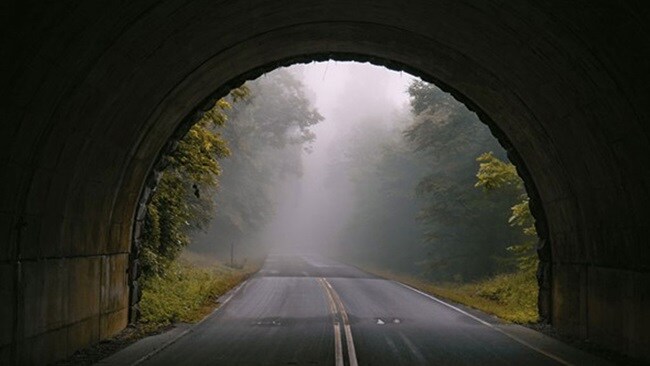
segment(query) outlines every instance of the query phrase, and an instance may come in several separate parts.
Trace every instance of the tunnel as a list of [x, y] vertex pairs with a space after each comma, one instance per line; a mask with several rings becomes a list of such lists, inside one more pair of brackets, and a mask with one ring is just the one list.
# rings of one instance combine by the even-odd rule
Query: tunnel
[[143, 0], [124, 2], [76, 1], [15, 3], [3, 6], [1, 131], [0, 250], [0, 364], [42, 364], [66, 357], [77, 350], [115, 334], [137, 317], [138, 237], [146, 202], [164, 165], [160, 159], [215, 100], [243, 82], [283, 65], [329, 59], [368, 62], [417, 75], [449, 92], [479, 115], [507, 150], [530, 192], [540, 238], [540, 313], [561, 334], [585, 340], [650, 362], [650, 227], [646, 212], [650, 201], [650, 10], [643, 1], [490, 1], [449, 0], [271, 1], [235, 1]]

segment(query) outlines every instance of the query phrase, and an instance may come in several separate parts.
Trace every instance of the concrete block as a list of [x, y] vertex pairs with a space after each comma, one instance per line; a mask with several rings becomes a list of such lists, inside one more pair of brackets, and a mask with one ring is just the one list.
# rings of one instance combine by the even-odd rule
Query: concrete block
[[587, 275], [586, 266], [581, 265], [553, 263], [552, 279], [553, 283], [552, 294], [553, 303], [552, 316], [552, 322], [558, 331], [566, 335], [581, 337], [586, 337], [587, 333], [587, 321], [586, 317], [587, 303], [586, 281]]
[[592, 341], [601, 344], [606, 344], [610, 347], [624, 353], [644, 359], [650, 359], [650, 350], [647, 346], [650, 342], [650, 335], [647, 330], [650, 326], [650, 274], [609, 268], [589, 267], [588, 303], [589, 337]]
[[[0, 126], [0, 146], [8, 146], [13, 143], [14, 137], [17, 132], [19, 125], [18, 124], [2, 123]], [[21, 119], [24, 113], [24, 109], [16, 106], [9, 105], [6, 101], [3, 105], [2, 117], [4, 121], [17, 121]], [[0, 167], [9, 162], [10, 158], [7, 153], [0, 157]]]
[[110, 313], [102, 314], [100, 322], [100, 339], [104, 339], [112, 336], [116, 334], [127, 326], [128, 322], [128, 308], [124, 308]]
[[62, 218], [63, 217], [67, 199], [68, 189], [70, 182], [69, 174], [70, 176], [69, 167], [66, 169], [60, 169], [64, 171], [57, 171], [53, 173], [48, 194], [44, 204], [45, 209], [44, 212], [50, 216]]
[[42, 218], [41, 228], [38, 243], [39, 251], [43, 257], [60, 257], [63, 255], [61, 238], [62, 232], [63, 218], [59, 214], [54, 216], [46, 216]]
[[[90, 231], [90, 235], [87, 236], [88, 240], [85, 247], [84, 252], [90, 254], [110, 254], [111, 252], [108, 247], [109, 245], [109, 241], [110, 225], [105, 223], [108, 222], [108, 218], [101, 217], [94, 222], [90, 228], [93, 231]], [[106, 211], [105, 207], [100, 210], [102, 211]], [[106, 216], [110, 216], [108, 213]]]
[[2, 175], [3, 179], [0, 180], [0, 195], [3, 199], [0, 202], [0, 212], [11, 213], [15, 212], [19, 197], [19, 193], [21, 190], [22, 178], [24, 173], [23, 168], [18, 164], [13, 164], [9, 163], [0, 165], [0, 170], [1, 168], [3, 173]]
[[46, 365], [69, 355], [68, 341], [67, 336], [68, 330], [65, 328], [51, 331], [28, 338], [20, 344], [18, 352], [20, 360], [18, 364], [25, 365]]
[[622, 347], [623, 336], [625, 332], [624, 327], [624, 320], [627, 315], [623, 313], [625, 297], [628, 290], [623, 278], [625, 276], [622, 271], [613, 269], [597, 268], [591, 267], [588, 272], [589, 280], [588, 284], [589, 326], [589, 337], [609, 345], [620, 350]]
[[127, 271], [129, 264], [129, 254], [120, 254], [102, 257], [102, 274], [101, 297], [101, 314], [117, 311], [124, 308], [128, 305], [128, 275]]
[[133, 222], [127, 220], [126, 218], [124, 222], [113, 223], [111, 226], [110, 237], [108, 244], [108, 253], [126, 253], [130, 251], [131, 241], [131, 229], [133, 226]]
[[12, 214], [0, 212], [0, 238], [5, 238], [6, 241], [4, 246], [0, 249], [0, 261], [6, 261], [14, 258], [15, 254], [15, 242], [16, 242], [14, 234], [15, 234], [14, 225], [15, 218]]
[[[42, 147], [43, 157], [39, 163], [40, 170], [46, 170], [49, 177], [48, 180], [51, 180], [51, 177], [58, 165], [58, 161], [61, 155], [65, 145], [63, 142], [67, 139], [69, 130], [62, 128], [53, 131], [49, 139], [47, 139]], [[41, 204], [45, 203], [44, 199]], [[47, 187], [49, 189], [49, 181]], [[41, 172], [37, 173], [41, 175]], [[46, 189], [45, 193], [47, 193]]]
[[22, 224], [20, 234], [20, 246], [21, 258], [26, 259], [33, 259], [43, 257], [43, 249], [39, 240], [42, 220], [40, 216], [36, 215], [24, 215], [22, 218]]
[[57, 329], [64, 326], [68, 321], [67, 317], [68, 311], [68, 301], [66, 300], [69, 294], [67, 281], [69, 268], [66, 265], [66, 261], [59, 259], [47, 260], [47, 272], [45, 280], [45, 288], [43, 293], [43, 297], [46, 303], [45, 306], [46, 327], [48, 330]]
[[100, 289], [101, 261], [101, 257], [80, 257], [66, 260], [68, 269], [67, 275], [68, 293], [67, 299], [68, 301], [68, 323], [73, 323], [89, 317], [95, 315], [99, 314], [100, 304]]
[[[93, 222], [92, 218], [85, 218], [81, 219], [72, 220], [69, 224], [70, 236], [71, 255], [85, 255], [92, 254], [86, 251], [90, 248], [89, 241], [89, 236], [92, 237], [90, 233]], [[101, 251], [95, 250], [94, 254], [101, 254]]]
[[67, 308], [67, 268], [63, 260], [43, 260], [22, 263], [24, 295], [24, 337], [30, 337], [61, 327], [66, 324]]
[[553, 233], [565, 232], [573, 230], [577, 224], [574, 220], [566, 220], [570, 217], [573, 218], [576, 214], [577, 209], [575, 199], [572, 197], [567, 197], [562, 199], [558, 199], [550, 202], [544, 202], [544, 208], [548, 222], [549, 228]]
[[23, 336], [29, 338], [46, 331], [45, 309], [47, 305], [48, 301], [43, 295], [45, 291], [45, 280], [47, 276], [47, 269], [45, 264], [40, 262], [26, 262], [21, 265], [22, 273], [22, 279], [21, 284], [24, 290], [24, 302], [23, 306], [24, 320]]
[[12, 364], [11, 355], [11, 347], [10, 345], [6, 345], [4, 346], [0, 346], [0, 365], [10, 365]]
[[561, 231], [555, 232], [551, 231], [549, 240], [550, 238], [551, 251], [553, 258], [565, 258], [570, 256], [565, 248], [568, 246], [567, 241], [567, 237], [566, 233]]
[[[14, 289], [15, 273], [14, 264], [2, 264], [0, 267], [0, 347], [10, 344], [13, 338], [13, 326], [15, 318], [15, 294]], [[4, 364], [1, 361], [0, 364]]]
[[29, 215], [35, 215], [42, 214], [45, 208], [46, 203], [51, 181], [52, 181], [52, 171], [49, 169], [36, 169], [31, 181], [31, 185], [29, 189], [28, 198], [25, 204], [25, 213]]
[[67, 328], [67, 345], [70, 351], [81, 349], [90, 345], [95, 342], [99, 341], [99, 316], [92, 316], [74, 324], [73, 324]]
[[[57, 167], [55, 167], [65, 175], [71, 167], [74, 167], [77, 161], [80, 157], [79, 152], [85, 144], [84, 131], [69, 132], [64, 143], [64, 147], [59, 158]], [[64, 184], [69, 183], [69, 178], [66, 183], [61, 183]], [[64, 193], [63, 191], [58, 193]]]
[[73, 219], [63, 217], [61, 224], [61, 250], [62, 256], [70, 257], [75, 255], [75, 251], [73, 231]]

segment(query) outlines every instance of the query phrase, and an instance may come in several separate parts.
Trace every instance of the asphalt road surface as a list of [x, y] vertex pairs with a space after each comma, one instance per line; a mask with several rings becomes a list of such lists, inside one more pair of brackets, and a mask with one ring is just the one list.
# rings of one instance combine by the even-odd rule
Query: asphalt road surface
[[239, 288], [227, 303], [180, 339], [144, 361], [140, 365], [365, 365], [546, 365], [583, 364], [569, 361], [548, 350], [548, 346], [532, 344], [504, 332], [478, 317], [395, 282], [375, 277], [353, 267], [316, 256], [283, 256], [275, 255], [268, 258], [262, 270]]

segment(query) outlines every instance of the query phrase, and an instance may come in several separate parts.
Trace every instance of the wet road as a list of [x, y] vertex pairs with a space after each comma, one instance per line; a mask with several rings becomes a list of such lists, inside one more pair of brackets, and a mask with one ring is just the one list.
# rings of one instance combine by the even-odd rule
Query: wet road
[[489, 323], [395, 282], [375, 277], [353, 267], [319, 257], [301, 256], [269, 256], [262, 270], [244, 284], [224, 306], [197, 326], [189, 333], [141, 364], [146, 365], [408, 365], [544, 365], [575, 364], [548, 350], [548, 345], [537, 346], [504, 333]]

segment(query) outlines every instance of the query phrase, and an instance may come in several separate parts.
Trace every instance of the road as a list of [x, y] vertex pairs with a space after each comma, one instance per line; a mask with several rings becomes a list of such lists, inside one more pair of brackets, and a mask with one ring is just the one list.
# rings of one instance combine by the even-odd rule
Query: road
[[583, 364], [575, 361], [576, 354], [569, 352], [574, 361], [566, 361], [566, 350], [553, 351], [553, 341], [541, 340], [538, 346], [530, 340], [523, 340], [480, 318], [395, 282], [375, 277], [353, 267], [319, 257], [274, 255], [268, 258], [262, 270], [239, 288], [227, 303], [180, 339], [139, 364], [144, 365], [369, 365], [544, 365]]

